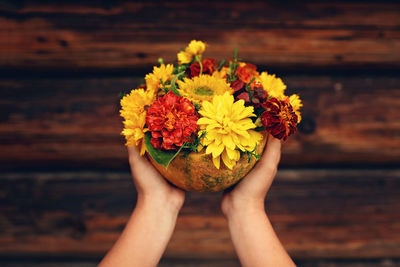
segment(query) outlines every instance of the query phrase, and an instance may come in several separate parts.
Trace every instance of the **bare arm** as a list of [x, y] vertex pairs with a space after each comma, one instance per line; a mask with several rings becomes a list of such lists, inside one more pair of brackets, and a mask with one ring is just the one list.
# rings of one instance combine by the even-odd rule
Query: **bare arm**
[[265, 212], [264, 205], [265, 196], [269, 189], [277, 170], [277, 166], [279, 162], [281, 142], [269, 135], [265, 153], [256, 166], [233, 190], [225, 193], [222, 202], [222, 210], [227, 218], [233, 244], [242, 265], [254, 267], [261, 266], [296, 266], [293, 262], [278, 239]]
[[138, 266], [143, 267], [152, 266], [156, 266], [161, 258], [174, 230], [178, 213], [183, 204], [185, 195], [183, 191], [168, 184], [146, 159], [145, 157], [140, 157], [135, 148], [129, 148], [129, 160], [133, 178], [138, 195], [136, 206], [123, 232], [117, 241], [101, 262], [99, 266]]

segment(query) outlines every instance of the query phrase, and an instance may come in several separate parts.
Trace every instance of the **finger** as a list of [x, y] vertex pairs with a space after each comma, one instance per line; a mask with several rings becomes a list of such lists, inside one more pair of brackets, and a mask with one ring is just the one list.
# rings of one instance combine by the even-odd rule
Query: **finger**
[[132, 158], [139, 158], [140, 156], [140, 154], [136, 146], [129, 146], [128, 148], [127, 146], [129, 157]]
[[262, 158], [262, 161], [268, 163], [272, 164], [276, 164], [279, 162], [281, 153], [281, 141], [278, 139], [277, 139], [270, 135], [267, 142], [266, 149]]
[[139, 168], [141, 166], [146, 166], [147, 160], [145, 157], [140, 156], [140, 153], [137, 147], [135, 146], [130, 146], [132, 147], [128, 147], [129, 162], [132, 170], [135, 165], [135, 168]]
[[260, 160], [259, 164], [256, 166], [260, 169], [270, 170], [273, 172], [275, 172], [280, 159], [281, 151], [281, 141], [277, 139], [270, 135], [269, 134], [268, 139], [263, 155]]
[[146, 166], [150, 163], [149, 162], [146, 157], [146, 154], [142, 156], [140, 154], [139, 147], [135, 146], [129, 146], [128, 149], [129, 161], [131, 165], [144, 165]]

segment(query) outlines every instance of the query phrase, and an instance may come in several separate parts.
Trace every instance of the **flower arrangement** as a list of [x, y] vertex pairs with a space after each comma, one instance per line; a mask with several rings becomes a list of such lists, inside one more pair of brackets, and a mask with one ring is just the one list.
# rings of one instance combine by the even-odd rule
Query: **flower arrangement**
[[122, 132], [126, 139], [126, 146], [137, 146], [142, 156], [147, 153], [154, 166], [170, 181], [183, 189], [195, 191], [216, 191], [221, 190], [237, 182], [252, 168], [262, 152], [268, 133], [276, 138], [285, 140], [296, 131], [297, 125], [301, 120], [300, 110], [302, 103], [297, 93], [286, 97], [285, 92], [286, 86], [280, 78], [266, 72], [259, 72], [254, 64], [238, 61], [236, 49], [232, 59], [217, 62], [214, 58], [202, 58], [207, 45], [203, 41], [192, 40], [186, 48], [177, 54], [177, 65], [164, 64], [163, 60], [159, 58], [159, 66], [154, 66], [153, 71], [145, 76], [145, 82], [122, 98], [120, 114], [124, 119], [124, 128]]

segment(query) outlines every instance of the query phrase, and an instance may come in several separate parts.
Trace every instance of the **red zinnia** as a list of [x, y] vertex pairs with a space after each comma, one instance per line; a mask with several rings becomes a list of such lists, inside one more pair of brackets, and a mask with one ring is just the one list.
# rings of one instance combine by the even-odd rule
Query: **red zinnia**
[[176, 95], [169, 91], [168, 93], [154, 102], [150, 108], [148, 108], [146, 116], [146, 123], [150, 132], [152, 133], [151, 143], [155, 148], [168, 150], [177, 149], [185, 142], [190, 142], [190, 136], [197, 131], [197, 125], [198, 115], [192, 103], [186, 98]]
[[289, 102], [288, 96], [285, 100], [281, 101], [275, 98], [272, 98], [263, 103], [262, 106], [267, 110], [261, 114], [261, 121], [264, 126], [269, 133], [276, 138], [285, 140], [296, 131], [297, 120], [297, 116]]
[[[215, 66], [216, 60], [212, 58], [208, 58], [201, 60], [203, 71], [202, 69], [202, 74], [207, 74], [212, 75], [215, 70], [216, 67]], [[194, 62], [194, 63], [190, 65], [190, 73], [192, 77], [194, 77], [199, 76], [200, 72], [200, 65], [198, 62]]]

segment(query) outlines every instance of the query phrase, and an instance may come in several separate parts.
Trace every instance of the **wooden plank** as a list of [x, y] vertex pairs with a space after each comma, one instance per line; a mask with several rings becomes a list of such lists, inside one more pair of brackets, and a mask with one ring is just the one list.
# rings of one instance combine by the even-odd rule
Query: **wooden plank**
[[[119, 104], [118, 92], [135, 88], [140, 79], [123, 77], [113, 78], [74, 78], [34, 78], [15, 80], [0, 80], [2, 95], [0, 102], [0, 170], [76, 169], [127, 169], [127, 157], [123, 138], [119, 135], [122, 128], [121, 119], [118, 114]], [[281, 166], [320, 166], [398, 166], [400, 162], [400, 104], [398, 100], [400, 96], [400, 79], [389, 75], [379, 76], [358, 75], [354, 76], [334, 76], [288, 75], [278, 73], [288, 85], [289, 92], [299, 92], [304, 102], [303, 120], [299, 131], [284, 144]]]
[[[336, 266], [345, 267], [392, 267], [400, 265], [400, 261], [393, 259], [383, 259], [381, 260], [364, 260], [348, 261], [328, 260], [317, 260], [295, 261], [298, 266], [307, 267], [338, 267]], [[18, 260], [16, 261], [10, 261], [0, 262], [1, 266], [6, 267], [52, 267], [56, 266], [67, 267], [96, 267], [99, 261], [53, 261], [45, 260], [37, 261], [39, 260], [25, 261]], [[161, 267], [239, 267], [241, 266], [238, 260], [161, 260], [158, 266]]]
[[[374, 259], [398, 257], [400, 248], [400, 170], [327, 170], [280, 170], [267, 199], [267, 211], [280, 239], [293, 257], [299, 260], [306, 259], [358, 259], [365, 258]], [[83, 172], [69, 173], [3, 173], [0, 180], [0, 257], [75, 257], [101, 257], [111, 246], [122, 230], [135, 202], [134, 191], [130, 176], [126, 173]], [[220, 211], [221, 193], [188, 193], [174, 233], [165, 255], [165, 259], [209, 259], [230, 260], [236, 258], [227, 228], [227, 224]]]
[[366, 68], [400, 68], [400, 48], [400, 5], [395, 3], [372, 2], [364, 3], [338, 2], [309, 3], [303, 2], [293, 3], [255, 2], [250, 4], [241, 2], [215, 2], [211, 5], [206, 2], [156, 2], [134, 3], [107, 2], [93, 3], [65, 2], [53, 4], [46, 1], [36, 3], [24, 2], [18, 5], [9, 0], [0, 9], [0, 67], [3, 71], [18, 70], [45, 70], [78, 71], [84, 69], [110, 70], [115, 69], [139, 69], [153, 65], [160, 56], [169, 61], [175, 61], [177, 51], [193, 38], [201, 39], [209, 43], [207, 56], [219, 58], [231, 57], [235, 47], [239, 48], [241, 58], [246, 59], [260, 65], [298, 69], [313, 68], [339, 69]]

